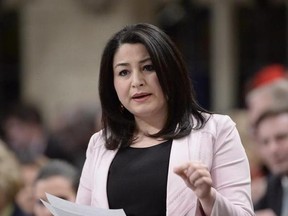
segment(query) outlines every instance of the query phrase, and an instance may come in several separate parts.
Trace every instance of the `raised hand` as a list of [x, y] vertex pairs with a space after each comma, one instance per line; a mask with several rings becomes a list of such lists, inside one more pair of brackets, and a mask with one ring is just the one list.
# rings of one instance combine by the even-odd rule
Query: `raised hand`
[[188, 162], [184, 164], [174, 168], [174, 172], [180, 176], [185, 182], [187, 186], [193, 190], [200, 201], [201, 204], [206, 215], [210, 215], [215, 199], [215, 194], [213, 190], [212, 189], [212, 179], [209, 171], [207, 167], [207, 166], [200, 162], [196, 161], [197, 162]]

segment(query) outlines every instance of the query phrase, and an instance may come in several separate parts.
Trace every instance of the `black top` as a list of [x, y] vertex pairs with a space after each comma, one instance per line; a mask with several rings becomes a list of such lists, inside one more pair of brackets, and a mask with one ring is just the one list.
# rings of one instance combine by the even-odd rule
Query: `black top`
[[154, 146], [146, 148], [138, 148], [128, 147], [119, 150], [111, 164], [109, 171], [107, 183], [107, 192], [109, 205], [110, 209], [124, 209], [127, 216], [162, 216], [166, 215], [166, 195], [167, 181], [169, 162], [172, 141], [170, 140]]

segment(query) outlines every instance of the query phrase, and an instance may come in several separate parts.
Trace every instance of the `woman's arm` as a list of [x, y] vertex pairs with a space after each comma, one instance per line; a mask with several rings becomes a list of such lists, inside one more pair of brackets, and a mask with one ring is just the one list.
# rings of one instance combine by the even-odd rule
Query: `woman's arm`
[[[210, 169], [203, 163], [205, 162], [195, 161], [189, 162], [174, 169], [175, 172], [182, 177], [188, 187], [192, 189], [198, 198], [204, 213], [208, 216], [232, 216], [242, 216], [246, 215], [249, 216], [254, 215], [251, 198], [250, 171], [247, 157], [234, 122], [227, 116], [218, 116], [212, 119], [214, 122], [205, 129], [201, 140], [200, 138], [201, 151], [208, 151], [207, 148], [213, 148], [211, 155], [210, 155], [212, 163]], [[216, 127], [211, 127], [213, 125]]]
[[225, 215], [242, 216], [246, 215], [249, 216], [254, 215], [253, 206], [251, 196], [251, 181], [249, 164], [247, 156], [234, 122], [227, 116], [223, 116], [218, 122], [213, 152], [213, 162], [211, 170], [211, 174], [213, 181], [213, 188], [215, 188], [216, 199], [212, 211], [211, 215], [220, 215], [227, 216]]
[[92, 189], [93, 170], [92, 161], [93, 155], [93, 151], [95, 147], [95, 141], [97, 136], [100, 136], [96, 134], [94, 134], [90, 139], [87, 149], [86, 154], [86, 158], [82, 171], [81, 175], [78, 189], [76, 199], [76, 203], [86, 205], [91, 205]]

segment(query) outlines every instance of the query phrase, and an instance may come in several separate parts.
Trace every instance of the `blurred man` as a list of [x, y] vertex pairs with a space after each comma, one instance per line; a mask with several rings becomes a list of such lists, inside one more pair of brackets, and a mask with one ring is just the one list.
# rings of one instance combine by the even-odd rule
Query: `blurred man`
[[51, 136], [50, 131], [46, 128], [40, 111], [37, 106], [30, 104], [19, 103], [21, 104], [16, 104], [10, 107], [5, 114], [3, 120], [1, 124], [4, 135], [4, 139], [7, 144], [11, 150], [15, 153], [20, 162], [25, 162], [33, 160], [42, 160], [42, 158], [53, 158], [62, 159], [70, 161], [70, 157], [64, 150], [61, 144], [58, 140]]
[[34, 203], [34, 193], [33, 189], [34, 187], [34, 183], [39, 171], [41, 168], [46, 162], [47, 161], [43, 161], [35, 160], [37, 161], [32, 160], [30, 161], [22, 162], [20, 165], [21, 174], [21, 178], [23, 183], [23, 185], [19, 192], [17, 194], [16, 199], [16, 203], [27, 215], [31, 216], [33, 215]]
[[253, 149], [256, 149], [255, 153], [260, 160], [259, 166], [258, 173], [256, 178], [252, 179], [253, 203], [257, 203], [259, 199], [265, 192], [267, 184], [267, 180], [271, 174], [269, 168], [269, 167], [266, 163], [266, 155], [262, 155], [261, 145], [257, 145], [257, 142], [255, 132], [255, 123], [259, 117], [268, 110], [276, 108], [288, 107], [288, 74], [285, 66], [280, 64], [271, 64], [261, 68], [250, 81], [247, 86], [248, 87], [248, 91], [246, 95], [247, 114], [248, 120], [248, 132], [252, 141]]
[[64, 161], [54, 159], [50, 161], [44, 166], [40, 170], [35, 182], [34, 189], [35, 200], [34, 211], [35, 216], [51, 216], [51, 214], [47, 208], [43, 205], [40, 199], [47, 201], [46, 197], [46, 193], [51, 194], [63, 199], [74, 202], [76, 197], [76, 192], [78, 187], [79, 177], [79, 172], [75, 167], [68, 163]]
[[248, 91], [245, 99], [246, 101], [247, 109], [251, 126], [253, 125], [260, 115], [268, 109], [277, 104], [277, 106], [288, 106], [288, 72], [287, 74], [286, 69], [283, 65], [277, 64], [273, 64], [264, 67], [259, 71], [256, 74], [251, 80], [248, 86]]
[[255, 123], [255, 134], [259, 152], [262, 156], [266, 165], [269, 169], [272, 175], [269, 179], [266, 192], [265, 194], [255, 206], [256, 214], [258, 216], [288, 216], [288, 144], [288, 107], [285, 108], [271, 109], [265, 112], [261, 115]]

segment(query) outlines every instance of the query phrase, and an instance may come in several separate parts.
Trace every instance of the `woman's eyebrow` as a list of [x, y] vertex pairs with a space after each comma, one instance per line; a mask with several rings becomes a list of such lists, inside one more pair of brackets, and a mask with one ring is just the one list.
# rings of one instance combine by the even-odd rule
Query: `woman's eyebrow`
[[121, 62], [119, 63], [118, 63], [113, 67], [116, 68], [120, 66], [128, 66], [129, 64], [130, 63]]
[[[120, 62], [118, 63], [113, 67], [116, 68], [120, 66], [127, 66], [130, 64], [125, 62], [124, 62]], [[140, 63], [142, 63], [140, 64], [147, 62], [147, 61], [151, 61], [151, 58], [149, 57], [146, 57], [138, 62]]]
[[148, 61], [151, 61], [151, 58], [149, 57], [148, 57], [144, 58], [144, 59], [140, 61], [140, 63], [144, 63]]

